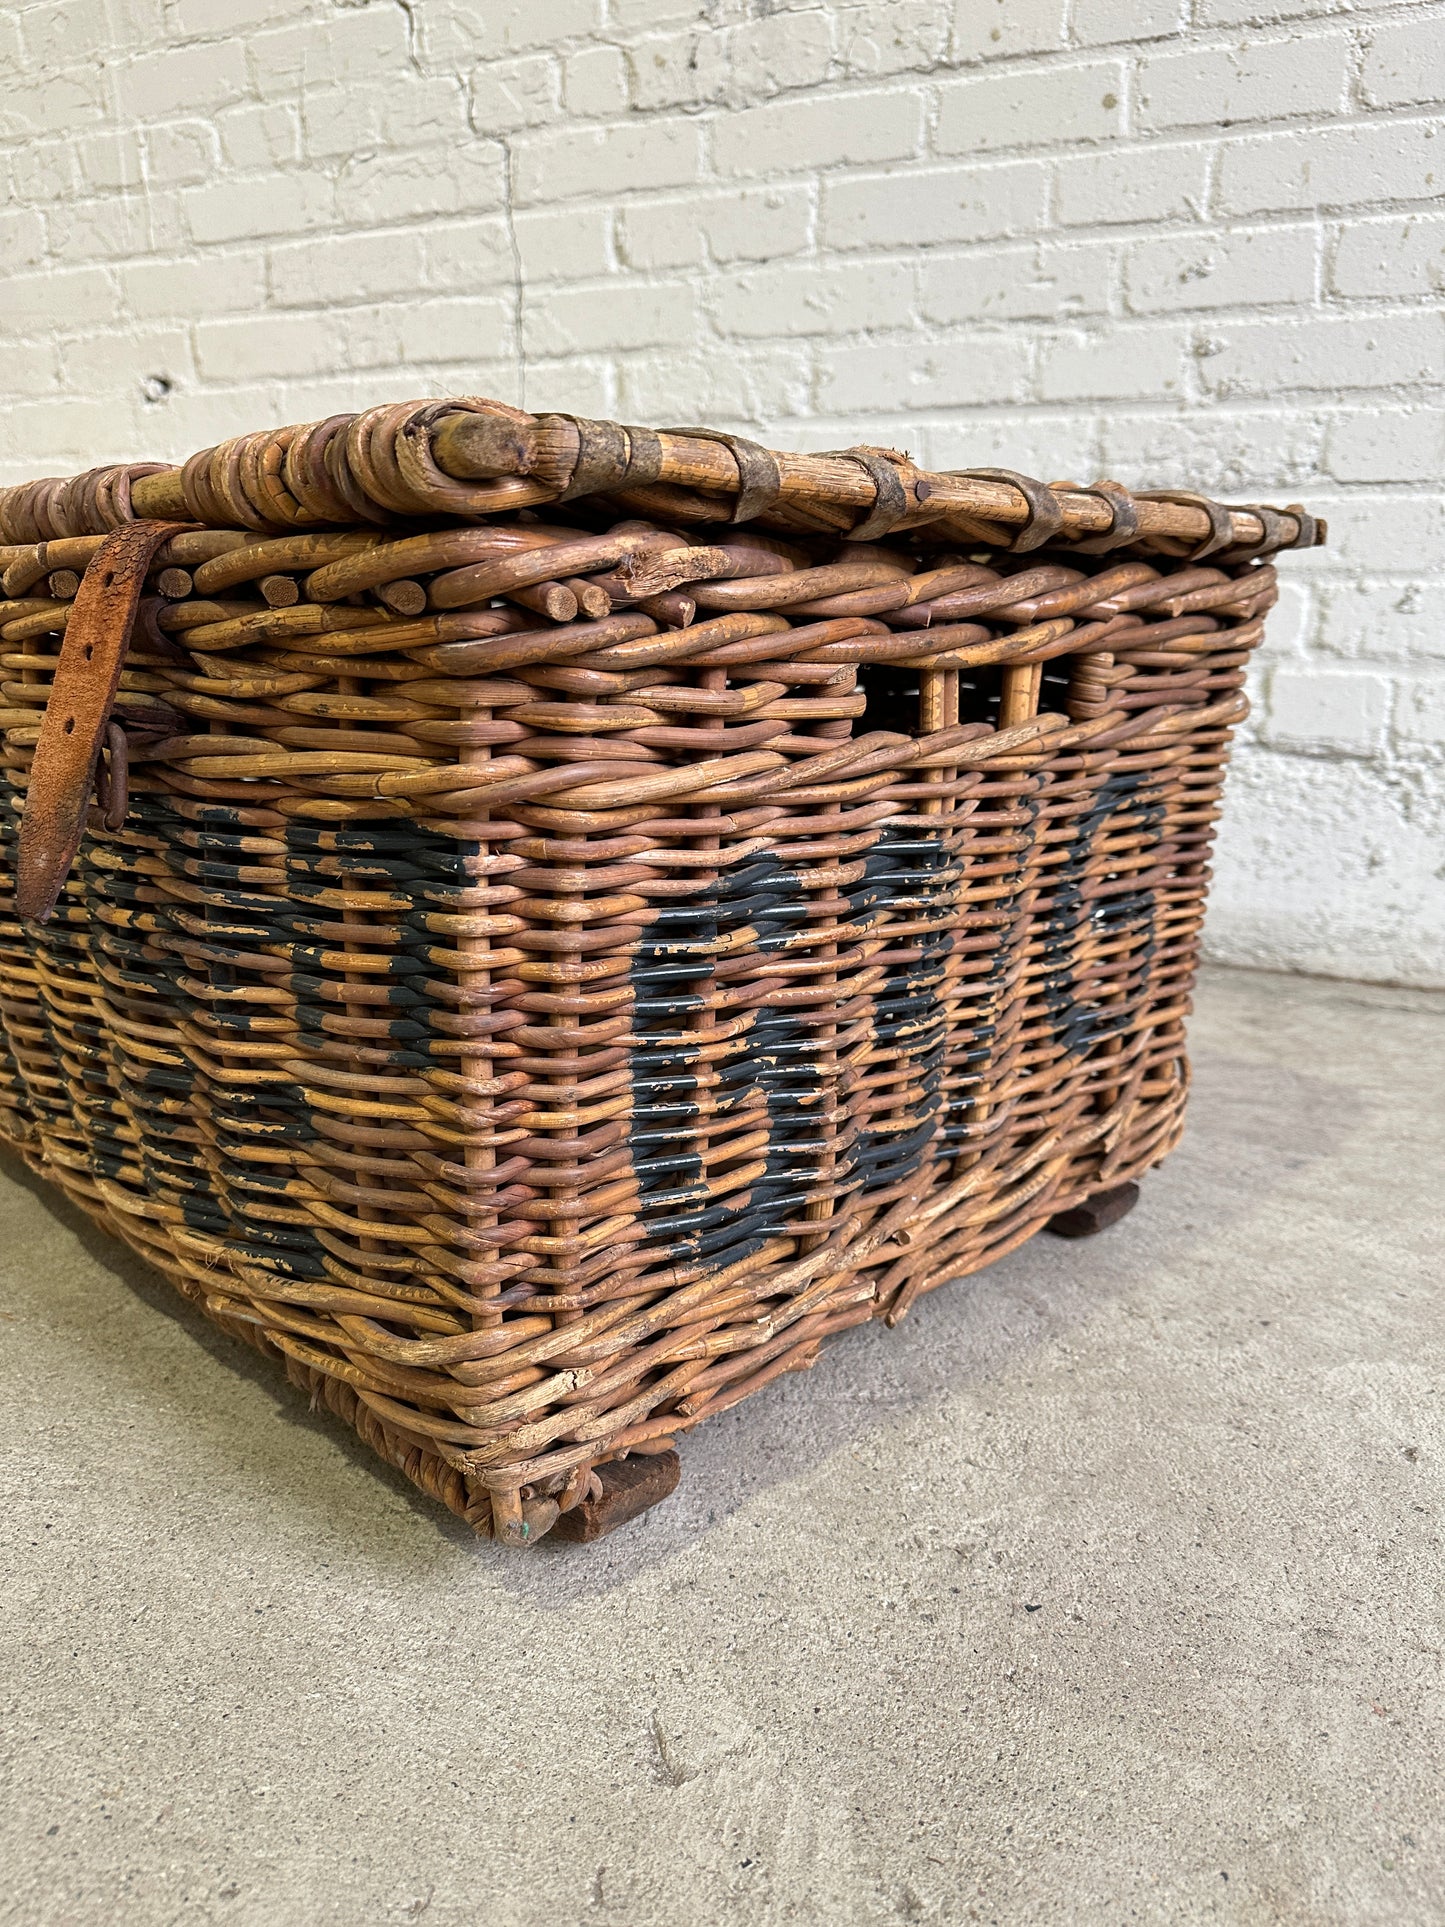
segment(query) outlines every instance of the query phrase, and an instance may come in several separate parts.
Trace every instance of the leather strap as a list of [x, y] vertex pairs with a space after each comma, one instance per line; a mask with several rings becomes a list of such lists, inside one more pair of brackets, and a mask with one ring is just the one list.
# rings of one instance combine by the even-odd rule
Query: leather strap
[[97, 759], [109, 722], [145, 579], [155, 554], [167, 540], [195, 524], [137, 520], [110, 534], [89, 563], [70, 611], [56, 671], [33, 758], [17, 849], [15, 910], [21, 918], [48, 919], [79, 847], [86, 820]]

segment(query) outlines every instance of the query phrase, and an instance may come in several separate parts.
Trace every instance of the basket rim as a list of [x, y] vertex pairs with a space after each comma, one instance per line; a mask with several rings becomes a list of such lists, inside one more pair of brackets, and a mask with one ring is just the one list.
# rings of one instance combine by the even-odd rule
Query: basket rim
[[869, 445], [812, 453], [784, 451], [725, 431], [696, 427], [653, 429], [562, 413], [531, 414], [489, 398], [464, 396], [387, 404], [317, 422], [252, 431], [197, 451], [180, 464], [141, 462], [97, 467], [73, 476], [41, 478], [0, 489], [0, 545], [21, 549], [51, 540], [106, 533], [138, 518], [182, 518], [207, 527], [252, 529], [260, 534], [443, 518], [472, 521], [542, 504], [608, 500], [694, 525], [813, 517], [816, 531], [845, 542], [920, 531], [1017, 553], [1045, 547], [1098, 555], [1133, 545], [1189, 562], [1211, 557], [1235, 563], [1327, 541], [1327, 524], [1300, 505], [1224, 504], [1188, 488], [1129, 489], [1110, 479], [1045, 483], [1003, 467], [929, 471], [898, 449]]

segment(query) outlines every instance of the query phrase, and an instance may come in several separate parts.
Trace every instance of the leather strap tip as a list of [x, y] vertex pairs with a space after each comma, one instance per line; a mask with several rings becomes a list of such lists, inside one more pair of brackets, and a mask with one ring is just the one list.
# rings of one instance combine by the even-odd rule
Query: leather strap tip
[[50, 920], [58, 900], [59, 886], [51, 889], [49, 875], [33, 879], [18, 877], [14, 899], [15, 914], [20, 921], [44, 924]]

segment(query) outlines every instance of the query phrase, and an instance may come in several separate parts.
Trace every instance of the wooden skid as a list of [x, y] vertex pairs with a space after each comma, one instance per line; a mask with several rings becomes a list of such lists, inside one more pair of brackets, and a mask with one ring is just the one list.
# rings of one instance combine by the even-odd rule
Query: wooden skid
[[1072, 1239], [1096, 1235], [1116, 1223], [1133, 1210], [1139, 1199], [1139, 1185], [1131, 1182], [1096, 1193], [1078, 1205], [1058, 1213], [1049, 1220], [1047, 1229], [1056, 1235]]
[[993, 478], [926, 477], [888, 450], [819, 457], [438, 402], [241, 439], [175, 470], [120, 470], [0, 492], [0, 894], [7, 891], [74, 585], [108, 530], [141, 513], [191, 522], [156, 554], [98, 764], [99, 801], [50, 921], [0, 914], [0, 1136], [224, 1328], [250, 1341], [432, 1496], [505, 1544], [595, 1536], [660, 1496], [681, 1434], [784, 1373], [809, 1367], [830, 1335], [872, 1319], [895, 1325], [922, 1292], [986, 1266], [1046, 1225], [1074, 1236], [1174, 1146], [1187, 1092], [1184, 1033], [1227, 747], [1275, 578], [1266, 551], [1318, 539], [1307, 514]]
[[592, 1476], [595, 1489], [567, 1512], [561, 1513], [554, 1528], [559, 1538], [588, 1544], [620, 1528], [671, 1495], [680, 1480], [680, 1460], [677, 1452], [669, 1450], [608, 1463]]

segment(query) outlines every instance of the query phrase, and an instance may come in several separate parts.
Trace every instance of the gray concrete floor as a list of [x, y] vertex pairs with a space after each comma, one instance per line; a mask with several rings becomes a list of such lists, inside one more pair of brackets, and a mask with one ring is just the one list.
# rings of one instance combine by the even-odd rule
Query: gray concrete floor
[[1416, 1923], [1445, 1919], [1442, 1487], [1445, 1333], [1437, 1252], [1445, 1097], [1445, 995], [1216, 972], [1199, 997], [1192, 1128], [1130, 1219], [1091, 1243], [1041, 1239], [985, 1275], [924, 1300], [897, 1334], [865, 1329], [686, 1442], [679, 1495], [612, 1541], [512, 1556], [475, 1542], [7, 1161], [0, 1185], [3, 1793], [0, 1802], [0, 1920], [12, 1923], [627, 1923], [1079, 1922]]

